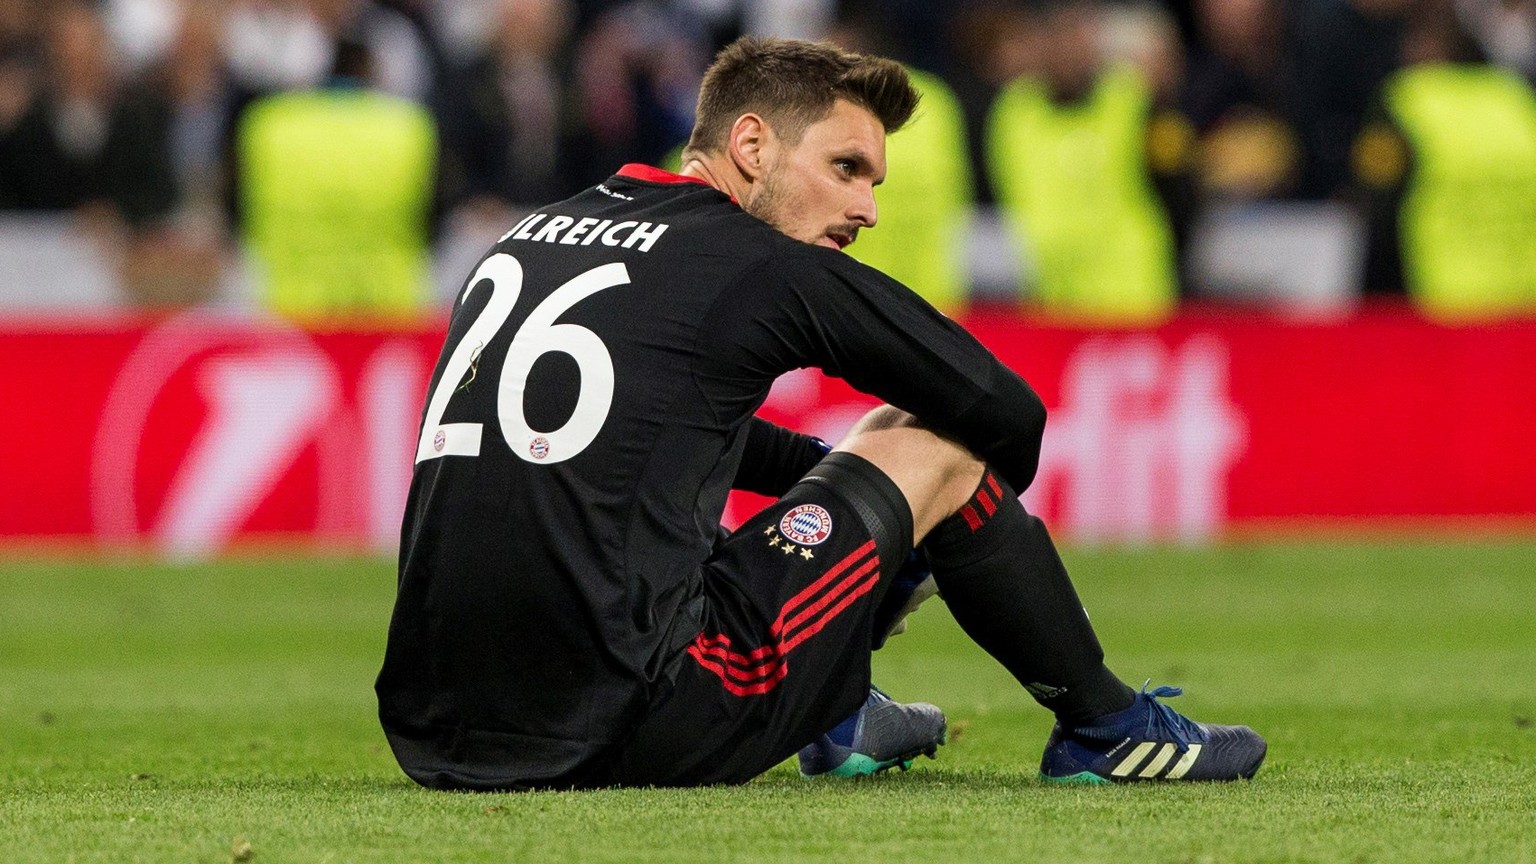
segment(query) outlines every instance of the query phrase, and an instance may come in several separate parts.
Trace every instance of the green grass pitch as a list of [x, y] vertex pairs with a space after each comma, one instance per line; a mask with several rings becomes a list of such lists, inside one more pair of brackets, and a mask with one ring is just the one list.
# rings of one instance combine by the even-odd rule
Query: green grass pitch
[[1270, 759], [1254, 783], [1069, 789], [1041, 784], [1035, 774], [1050, 718], [959, 632], [940, 603], [931, 603], [876, 661], [876, 680], [899, 698], [932, 700], [947, 710], [956, 733], [938, 760], [861, 782], [806, 782], [787, 763], [743, 788], [508, 795], [441, 794], [418, 790], [398, 772], [375, 725], [371, 684], [380, 656], [395, 577], [387, 561], [266, 558], [187, 567], [66, 560], [0, 563], [0, 862], [144, 862], [739, 861], [1531, 862], [1536, 849], [1536, 541], [1422, 539], [1242, 543], [1205, 550], [1069, 551], [1067, 558], [1116, 671], [1129, 681], [1182, 684], [1188, 693], [1171, 704], [1199, 719], [1249, 723], [1270, 738]]

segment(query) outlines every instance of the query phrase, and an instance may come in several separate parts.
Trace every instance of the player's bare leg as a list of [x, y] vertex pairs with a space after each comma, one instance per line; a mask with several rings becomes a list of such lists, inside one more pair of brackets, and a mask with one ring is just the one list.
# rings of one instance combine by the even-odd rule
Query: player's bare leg
[[[982, 475], [985, 467], [960, 445], [909, 424], [909, 416], [888, 407], [868, 413], [836, 449], [868, 460], [895, 482], [913, 511], [915, 538], [920, 538], [962, 506]], [[946, 738], [947, 726], [941, 710], [927, 703], [899, 704], [873, 686], [867, 702], [854, 714], [799, 752], [801, 773], [808, 777], [858, 777], [897, 767], [905, 769], [918, 754], [933, 755]], [[920, 601], [933, 593], [933, 580], [915, 557], [896, 576], [877, 617], [877, 639], [880, 643]]]
[[944, 520], [954, 515], [970, 499], [983, 475], [986, 466], [964, 447], [919, 425], [911, 415], [889, 406], [882, 406], [866, 414], [834, 449], [863, 457], [883, 471], [901, 490], [913, 512], [914, 542], [918, 543]]

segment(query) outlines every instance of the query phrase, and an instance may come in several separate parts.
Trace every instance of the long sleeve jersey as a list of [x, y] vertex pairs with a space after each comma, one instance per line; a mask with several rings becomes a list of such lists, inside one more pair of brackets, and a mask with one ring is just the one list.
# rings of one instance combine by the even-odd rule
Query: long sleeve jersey
[[398, 596], [377, 688], [382, 723], [406, 771], [428, 785], [510, 788], [571, 783], [621, 737], [678, 667], [684, 646], [701, 631], [701, 564], [709, 557], [732, 483], [768, 490], [783, 483], [775, 460], [802, 461], [804, 443], [784, 438], [753, 418], [779, 374], [816, 367], [908, 412], [966, 445], [1021, 490], [1034, 476], [1045, 417], [1042, 404], [1026, 383], [963, 330], [899, 283], [839, 252], [789, 239], [706, 184], [643, 166], [628, 166], [603, 183], [527, 217], [494, 246], [456, 298], [448, 335], [430, 385], [402, 534]]

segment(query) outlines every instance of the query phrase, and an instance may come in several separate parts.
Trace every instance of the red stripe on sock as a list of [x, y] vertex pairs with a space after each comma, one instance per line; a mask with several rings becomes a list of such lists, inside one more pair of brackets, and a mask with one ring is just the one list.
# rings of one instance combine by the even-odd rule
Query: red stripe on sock
[[979, 529], [983, 524], [981, 518], [975, 511], [971, 504], [968, 503], [961, 508], [959, 512], [973, 533]]
[[1003, 497], [1003, 492], [995, 474], [989, 470], [985, 475], [985, 482], [1000, 503]]
[[997, 509], [997, 504], [993, 502], [992, 498], [988, 496], [985, 490], [978, 490], [976, 499], [981, 505], [988, 519], [994, 515]]

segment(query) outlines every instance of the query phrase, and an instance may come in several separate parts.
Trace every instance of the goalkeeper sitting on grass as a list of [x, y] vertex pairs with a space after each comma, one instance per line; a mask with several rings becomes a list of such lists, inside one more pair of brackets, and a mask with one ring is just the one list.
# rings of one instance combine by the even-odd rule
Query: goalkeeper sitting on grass
[[[898, 64], [821, 44], [746, 38], [723, 50], [706, 76], [680, 175], [633, 164], [571, 199], [542, 208], [511, 228], [464, 284], [429, 391], [403, 532], [398, 596], [377, 689], [386, 736], [406, 774], [428, 787], [481, 790], [743, 783], [798, 751], [806, 774], [871, 774], [933, 751], [945, 739], [945, 717], [933, 705], [896, 703], [870, 686], [870, 655], [912, 593], [911, 552], [919, 547], [959, 625], [1058, 718], [1040, 768], [1049, 780], [1223, 780], [1253, 776], [1266, 750], [1252, 729], [1193, 723], [1158, 701], [1177, 689], [1135, 692], [1113, 674], [1044, 526], [1017, 499], [1035, 475], [1046, 412], [1032, 389], [970, 336], [902, 285], [840, 252], [877, 221], [873, 189], [885, 176], [884, 138], [910, 119], [918, 99]], [[888, 403], [869, 414], [828, 454], [817, 440], [754, 418], [779, 374], [815, 366]], [[767, 493], [778, 500], [730, 535], [717, 527], [731, 488]]]

